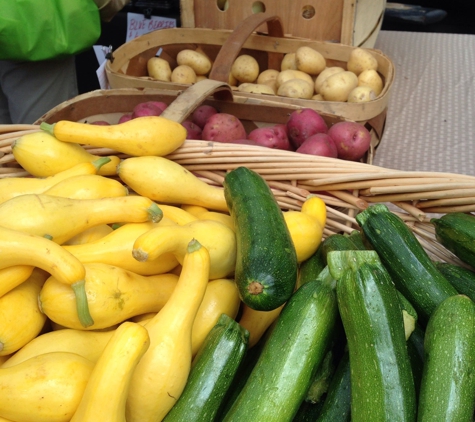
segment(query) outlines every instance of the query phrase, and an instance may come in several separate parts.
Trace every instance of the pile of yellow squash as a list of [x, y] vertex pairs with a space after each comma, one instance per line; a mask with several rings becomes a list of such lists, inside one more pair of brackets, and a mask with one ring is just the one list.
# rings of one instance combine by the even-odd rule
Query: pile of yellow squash
[[[164, 157], [185, 142], [186, 133], [178, 123], [159, 117], [143, 117], [119, 125], [99, 126], [63, 121], [43, 130], [22, 136], [11, 147], [17, 162], [33, 176], [0, 179], [0, 421], [66, 422], [71, 421], [158, 421], [165, 416], [183, 391], [193, 358], [221, 314], [228, 314], [250, 332], [249, 347], [253, 346], [279, 314], [281, 308], [268, 312], [255, 311], [241, 303], [233, 278], [236, 255], [235, 227], [228, 213], [222, 187], [209, 185], [181, 166]], [[300, 211], [285, 211], [284, 215], [300, 262], [312, 256], [321, 241], [326, 218], [325, 203], [315, 195], [305, 201]], [[93, 156], [83, 145], [111, 148], [117, 154], [106, 157]]]

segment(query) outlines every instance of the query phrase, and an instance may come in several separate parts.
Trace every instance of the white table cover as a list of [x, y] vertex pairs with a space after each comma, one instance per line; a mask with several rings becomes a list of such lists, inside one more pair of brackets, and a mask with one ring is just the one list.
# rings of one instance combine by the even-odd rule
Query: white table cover
[[395, 78], [388, 104], [388, 112], [385, 130], [382, 140], [376, 151], [374, 164], [382, 167], [407, 171], [434, 171], [475, 175], [475, 35], [381, 31], [378, 37], [375, 47], [385, 53], [393, 60], [395, 68]]

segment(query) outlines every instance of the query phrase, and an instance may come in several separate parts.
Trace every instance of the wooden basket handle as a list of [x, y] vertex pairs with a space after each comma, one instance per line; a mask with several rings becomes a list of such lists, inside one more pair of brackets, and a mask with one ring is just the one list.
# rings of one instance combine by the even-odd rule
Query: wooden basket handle
[[[243, 20], [230, 35], [222, 46], [214, 62], [209, 75], [210, 79], [226, 82], [228, 82], [232, 64], [237, 57], [247, 39], [262, 24], [267, 23], [268, 33], [269, 36], [283, 38], [284, 34], [282, 21], [278, 16], [268, 13], [256, 13]], [[282, 53], [274, 53], [268, 52], [268, 69], [280, 69], [280, 65], [283, 55]]]
[[198, 106], [208, 97], [213, 95], [215, 99], [234, 101], [233, 93], [231, 88], [227, 83], [215, 80], [206, 79], [192, 85], [177, 96], [177, 97], [163, 112], [161, 116], [174, 121], [181, 123], [188, 118]]

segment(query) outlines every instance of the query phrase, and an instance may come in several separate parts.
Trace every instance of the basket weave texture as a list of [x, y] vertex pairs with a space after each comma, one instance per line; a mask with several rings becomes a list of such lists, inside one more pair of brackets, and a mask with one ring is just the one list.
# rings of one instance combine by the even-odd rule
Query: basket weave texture
[[[392, 170], [368, 164], [324, 157], [314, 156], [256, 146], [229, 144], [187, 139], [183, 145], [167, 157], [183, 166], [211, 185], [222, 186], [226, 172], [240, 166], [245, 166], [258, 172], [269, 184], [282, 210], [299, 210], [307, 197], [311, 194], [317, 195], [324, 200], [327, 206], [327, 222], [323, 237], [336, 233], [350, 233], [359, 228], [354, 215], [374, 203], [385, 203], [406, 222], [432, 258], [465, 266], [461, 261], [437, 242], [434, 229], [429, 219], [435, 215], [456, 211], [475, 212], [475, 177], [456, 174]], [[11, 177], [29, 177], [28, 173], [16, 162], [11, 149], [14, 140], [25, 134], [40, 130], [38, 125], [0, 125], [0, 178]], [[101, 156], [114, 154], [124, 158], [128, 156], [109, 149], [84, 146], [90, 153]]]

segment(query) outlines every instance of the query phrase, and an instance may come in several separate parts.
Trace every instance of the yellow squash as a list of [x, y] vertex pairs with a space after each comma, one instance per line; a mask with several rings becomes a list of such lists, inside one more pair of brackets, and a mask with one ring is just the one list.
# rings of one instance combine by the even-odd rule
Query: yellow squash
[[316, 250], [322, 241], [323, 232], [326, 222], [326, 204], [322, 199], [314, 195], [310, 195], [304, 202], [300, 211], [288, 211], [283, 213], [296, 250], [298, 262], [302, 262], [309, 258]]
[[29, 265], [40, 268], [52, 275], [59, 281], [71, 287], [75, 295], [76, 299], [77, 315], [82, 325], [86, 327], [93, 323], [89, 313], [85, 288], [85, 269], [82, 263], [75, 257], [60, 245], [44, 237], [28, 234], [17, 230], [13, 230], [0, 226], [0, 251], [2, 251], [2, 258], [0, 261], [0, 269], [18, 265]]
[[43, 285], [49, 274], [42, 270], [36, 268], [28, 279], [1, 297], [0, 298], [0, 355], [8, 355], [18, 350], [38, 335], [41, 331], [46, 321], [46, 317], [40, 310], [38, 304], [38, 295]]
[[59, 196], [74, 199], [97, 199], [109, 197], [119, 197], [128, 195], [128, 190], [123, 184], [116, 180], [105, 176], [90, 174], [92, 175], [82, 175], [71, 177], [60, 182], [42, 193], [53, 196]]
[[165, 217], [158, 223], [149, 222], [141, 223], [128, 223], [121, 226], [105, 236], [95, 241], [77, 245], [62, 245], [66, 250], [75, 256], [83, 263], [96, 263], [98, 262], [115, 266], [128, 270], [141, 275], [155, 275], [169, 272], [178, 265], [178, 261], [172, 253], [165, 253], [155, 259], [143, 262], [136, 260], [131, 253], [135, 241], [139, 236], [156, 227], [170, 225], [176, 225]]
[[107, 148], [134, 156], [146, 156], [151, 155], [164, 156], [174, 151], [184, 143], [187, 133], [185, 128], [179, 123], [160, 116], [146, 116], [133, 119], [119, 124], [103, 126], [64, 120], [59, 121], [51, 125], [42, 122], [40, 127], [61, 141], [68, 143], [78, 143]]
[[141, 325], [130, 322], [125, 322], [117, 328], [94, 367], [78, 407], [70, 422], [126, 422], [125, 415], [126, 402], [132, 375], [138, 363], [150, 345], [150, 340], [147, 330]]
[[4, 363], [0, 363], [0, 368], [5, 368], [14, 366], [31, 358], [43, 354], [53, 352], [68, 352], [78, 354], [94, 363], [98, 360], [103, 351], [115, 330], [101, 331], [96, 331], [78, 330], [65, 328], [63, 329], [46, 332], [37, 336], [8, 358]]
[[224, 195], [224, 190], [220, 187], [209, 185], [179, 164], [164, 157], [152, 156], [125, 158], [117, 168], [117, 173], [123, 182], [138, 194], [148, 197], [160, 203], [200, 205], [211, 210], [228, 211]]
[[43, 194], [25, 194], [11, 199], [0, 205], [0, 219], [2, 226], [40, 236], [47, 236], [57, 243], [61, 244], [85, 230], [96, 225], [123, 222], [144, 222], [149, 221], [158, 222], [162, 217], [162, 212], [155, 203], [146, 197], [134, 196], [94, 199], [73, 199]]
[[232, 230], [235, 231], [235, 228], [233, 220], [231, 216], [222, 212], [209, 211], [201, 214], [200, 213], [199, 219], [204, 220], [213, 220], [218, 221], [227, 226]]
[[243, 303], [241, 315], [238, 321], [240, 325], [249, 331], [249, 338], [248, 347], [251, 348], [259, 341], [266, 331], [278, 317], [284, 305], [270, 311], [261, 311], [255, 310], [244, 304]]
[[[209, 282], [207, 286], [206, 291], [194, 321], [192, 331], [192, 354], [194, 357], [202, 345], [206, 337], [223, 313], [234, 319], [238, 313], [241, 303], [238, 291], [234, 280], [228, 279], [216, 279]], [[145, 313], [131, 319], [133, 321], [144, 325], [157, 314], [155, 313]]]
[[132, 253], [135, 258], [139, 261], [143, 261], [154, 260], [166, 253], [172, 253], [181, 264], [185, 256], [188, 244], [192, 239], [196, 239], [209, 251], [211, 263], [209, 278], [213, 279], [226, 277], [233, 273], [235, 268], [237, 248], [235, 232], [227, 226], [215, 220], [199, 220], [180, 226], [161, 226], [148, 231], [138, 237], [134, 243]]
[[75, 245], [87, 243], [95, 241], [109, 234], [114, 230], [111, 225], [105, 224], [95, 226], [91, 227], [81, 232], [64, 243], [63, 245]]
[[325, 227], [327, 214], [326, 211], [326, 204], [322, 199], [317, 196], [313, 195], [309, 195], [302, 205], [301, 210], [304, 213], [313, 217], [319, 224], [323, 228]]
[[[80, 163], [93, 162], [103, 157], [89, 153], [85, 148], [78, 144], [65, 143], [58, 140], [53, 136], [43, 131], [23, 135], [12, 143], [12, 152], [15, 159], [20, 165], [32, 175], [38, 177], [46, 177], [51, 176], [66, 170]], [[117, 166], [121, 161], [119, 157], [111, 155], [107, 157], [111, 160], [100, 167], [97, 174], [106, 175], [115, 175]]]
[[70, 168], [51, 176], [43, 178], [35, 177], [13, 177], [0, 179], [0, 204], [15, 196], [30, 193], [42, 193], [56, 184], [68, 178], [81, 175], [97, 174], [97, 173], [101, 166], [110, 161], [108, 157], [103, 157], [93, 162], [85, 162], [77, 164]]
[[205, 295], [199, 308], [192, 329], [192, 353], [194, 357], [202, 345], [206, 337], [217, 322], [221, 315], [225, 314], [234, 320], [238, 313], [241, 302], [238, 290], [234, 280], [228, 279], [216, 279], [209, 282], [206, 289]]
[[299, 263], [304, 261], [310, 257], [317, 249], [322, 239], [323, 229], [314, 218], [300, 211], [295, 211], [291, 210], [283, 213], [284, 218], [290, 233], [297, 255], [297, 260]]
[[[101, 263], [84, 264], [86, 270], [85, 285], [88, 301], [89, 311], [95, 323], [86, 328], [92, 330], [106, 328], [122, 322], [136, 315], [147, 312], [157, 312], [162, 309], [174, 290], [178, 280], [178, 276], [171, 274], [163, 274], [151, 276], [142, 276], [115, 266]], [[50, 319], [56, 323], [69, 328], [79, 329], [83, 328], [77, 318], [75, 308], [75, 298], [70, 288], [53, 277], [48, 277], [39, 295], [40, 308]]]
[[135, 369], [130, 386], [126, 409], [126, 417], [128, 422], [149, 422], [162, 420], [179, 398], [186, 384], [190, 372], [192, 356], [191, 337], [193, 322], [204, 296], [208, 282], [210, 257], [206, 248], [201, 246], [198, 241], [194, 240], [189, 245], [183, 264], [183, 268], [177, 286], [165, 306], [149, 321], [145, 325], [150, 337], [150, 346]]
[[34, 268], [35, 267], [28, 265], [16, 265], [0, 269], [0, 297], [14, 288], [29, 278]]
[[0, 416], [17, 422], [67, 422], [71, 419], [79, 404], [95, 364], [75, 353], [61, 352], [53, 352], [34, 357], [17, 365], [7, 368], [0, 368]]
[[183, 225], [199, 219], [192, 214], [177, 206], [159, 203], [158, 205], [162, 211], [164, 216], [175, 222], [176, 224]]
[[202, 206], [185, 204], [182, 204], [181, 207], [183, 209], [191, 214], [192, 214], [199, 218], [200, 214], [207, 212], [209, 212], [210, 211], [206, 208]]

